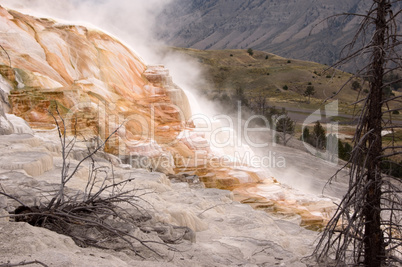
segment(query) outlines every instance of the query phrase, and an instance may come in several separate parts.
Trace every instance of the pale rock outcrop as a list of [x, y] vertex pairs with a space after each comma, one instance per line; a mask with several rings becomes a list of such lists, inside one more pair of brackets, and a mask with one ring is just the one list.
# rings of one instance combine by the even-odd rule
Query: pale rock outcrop
[[27, 122], [21, 118], [16, 116], [13, 114], [7, 114], [6, 112], [6, 118], [10, 123], [13, 127], [13, 132], [19, 134], [29, 134], [33, 135], [34, 133], [34, 132]]
[[[158, 246], [158, 250], [165, 255], [167, 259], [159, 259], [160, 263], [151, 259], [142, 260], [133, 255], [122, 252], [108, 251], [91, 248], [81, 248], [75, 245], [71, 239], [43, 229], [34, 227], [24, 223], [7, 222], [7, 213], [2, 211], [3, 217], [0, 224], [0, 237], [3, 241], [0, 245], [0, 264], [9, 261], [16, 263], [23, 261], [38, 260], [50, 266], [82, 266], [82, 260], [89, 266], [162, 266], [231, 266], [235, 265], [246, 266], [273, 265], [294, 266], [305, 266], [300, 259], [312, 252], [312, 245], [318, 233], [303, 229], [298, 225], [300, 221], [286, 221], [274, 218], [266, 212], [253, 210], [250, 206], [234, 201], [233, 191], [192, 187], [187, 182], [172, 183], [164, 173], [150, 172], [144, 169], [122, 168], [114, 166], [114, 180], [132, 179], [125, 189], [137, 189], [138, 205], [154, 218], [134, 231], [135, 235], [145, 240], [162, 240], [171, 241], [183, 237], [182, 242], [174, 246], [181, 253], [173, 253], [168, 247]], [[22, 154], [31, 155], [34, 151], [47, 152], [52, 158], [54, 167], [40, 175], [36, 173], [29, 175], [23, 170], [22, 164], [19, 170], [8, 170], [0, 167], [0, 182], [4, 191], [18, 198], [27, 205], [39, 205], [57, 192], [61, 169], [60, 153], [48, 144], [58, 141], [56, 133], [41, 131], [34, 136], [26, 135], [9, 135], [0, 137], [0, 153], [2, 154], [10, 148]], [[74, 195], [85, 188], [88, 178], [88, 169], [85, 163], [68, 185], [68, 193]], [[0, 210], [13, 211], [20, 203], [2, 197], [0, 201]], [[78, 162], [72, 157], [69, 162], [72, 169]], [[109, 162], [98, 161], [101, 165], [110, 166]]]
[[13, 125], [8, 120], [4, 113], [2, 115], [0, 110], [0, 135], [3, 135], [12, 134], [14, 131]]
[[[98, 134], [103, 141], [124, 121], [125, 124], [107, 145], [106, 150], [115, 154], [126, 155], [137, 153], [159, 154], [152, 147], [142, 152], [142, 146], [156, 141], [161, 146], [170, 143], [183, 128], [185, 119], [192, 115], [186, 95], [172, 80], [167, 69], [162, 66], [146, 66], [142, 60], [119, 41], [102, 32], [76, 25], [61, 24], [49, 19], [39, 19], [0, 7], [0, 29], [3, 34], [1, 44], [12, 60], [9, 62], [8, 57], [1, 57], [0, 81], [4, 99], [10, 98], [10, 103], [2, 103], [1, 120], [1, 128], [3, 133], [28, 132], [22, 122], [16, 122], [15, 131], [3, 114], [9, 111], [26, 120], [37, 129], [43, 129], [54, 123], [53, 119], [47, 112], [56, 102], [62, 114], [71, 127], [75, 124], [74, 118], [77, 118], [77, 128], [86, 138]], [[146, 134], [156, 129], [155, 135]], [[155, 128], [150, 128], [152, 123], [155, 123]]]
[[[137, 169], [123, 169], [115, 167], [115, 181], [130, 178], [134, 181], [129, 186], [138, 189], [140, 200], [138, 204], [153, 216], [153, 223], [142, 226], [134, 232], [137, 237], [146, 240], [157, 240], [158, 235], [164, 240], [174, 240], [183, 235], [183, 241], [173, 246], [181, 252], [175, 254], [167, 247], [159, 246], [158, 250], [167, 257], [156, 261], [149, 259], [143, 260], [131, 254], [91, 248], [80, 248], [69, 238], [41, 228], [33, 227], [25, 223], [0, 222], [0, 237], [2, 241], [0, 245], [0, 264], [9, 261], [16, 263], [24, 261], [38, 260], [50, 266], [82, 266], [83, 260], [87, 266], [163, 266], [214, 266], [258, 266], [264, 264], [290, 266], [305, 266], [300, 261], [301, 257], [311, 252], [311, 246], [317, 233], [306, 230], [293, 223], [274, 219], [265, 212], [253, 210], [250, 206], [233, 201], [233, 194], [229, 191], [214, 189], [191, 189], [187, 183], [171, 183], [164, 174]], [[31, 177], [19, 171], [0, 170], [0, 181], [4, 189], [28, 205], [40, 204], [40, 198], [47, 197], [56, 192], [58, 179], [57, 173], [60, 169], [55, 159], [56, 169], [39, 176]], [[71, 181], [68, 191], [74, 195], [77, 190], [82, 190], [86, 183], [85, 174], [80, 174]], [[9, 212], [20, 204], [3, 198], [1, 203]], [[177, 237], [177, 231], [182, 233]]]
[[[8, 99], [10, 91], [12, 91], [14, 86], [8, 79], [12, 78], [10, 77], [15, 77], [13, 70], [4, 65], [0, 67], [0, 135], [5, 135], [15, 133], [26, 133], [33, 134], [33, 132], [25, 120], [12, 114], [7, 114], [10, 110], [10, 104]], [[4, 73], [7, 78], [2, 77]]]
[[15, 150], [13, 146], [17, 146], [16, 147], [25, 145], [31, 147], [37, 147], [43, 144], [43, 141], [39, 138], [31, 134], [26, 133], [24, 134], [13, 134], [0, 136], [0, 146], [7, 147], [9, 147], [9, 150]]
[[53, 159], [51, 155], [47, 153], [42, 152], [30, 151], [19, 151], [17, 152], [12, 152], [0, 155], [0, 168], [11, 170], [16, 170], [23, 169], [28, 174], [34, 176], [40, 175], [49, 170], [53, 169]]
[[[39, 261], [51, 266], [63, 267], [72, 266], [100, 266], [107, 267], [112, 266], [116, 267], [133, 266], [140, 266], [144, 263], [139, 260], [133, 260], [124, 254], [111, 251], [103, 251], [89, 248], [85, 249], [78, 247], [71, 238], [64, 236], [43, 228], [33, 227], [25, 223], [0, 223], [0, 237], [2, 241], [0, 245], [1, 256], [0, 264], [10, 262], [15, 264], [24, 261]], [[173, 266], [175, 265], [167, 263], [149, 262], [149, 266]]]
[[[6, 92], [10, 89], [6, 87], [11, 86], [3, 80], [5, 79], [0, 75], [0, 135], [5, 135], [10, 134], [14, 132], [14, 130], [13, 126], [6, 116], [6, 113], [9, 109], [8, 96], [8, 92]], [[3, 89], [5, 86], [6, 90]]]
[[8, 170], [24, 170], [28, 174], [34, 176], [40, 175], [47, 171], [51, 170], [53, 167], [53, 158], [47, 150], [43, 148], [35, 149], [42, 143], [39, 139], [29, 134], [11, 134], [9, 135], [0, 135], [0, 151], [2, 152], [0, 156], [0, 168]]

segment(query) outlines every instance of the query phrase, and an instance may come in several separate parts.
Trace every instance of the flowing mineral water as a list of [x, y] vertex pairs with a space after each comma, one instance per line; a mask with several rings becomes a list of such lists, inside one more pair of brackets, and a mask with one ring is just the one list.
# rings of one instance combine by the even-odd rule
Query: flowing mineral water
[[[231, 121], [230, 117], [222, 114], [218, 115], [213, 115], [213, 110], [208, 110], [211, 112], [204, 112], [205, 109], [201, 108], [197, 99], [191, 91], [183, 89], [190, 103], [192, 114], [192, 121], [196, 127], [195, 131], [203, 134], [205, 139], [208, 141], [210, 149], [215, 156], [226, 160], [235, 164], [237, 172], [232, 172], [233, 175], [241, 181], [248, 182], [250, 180], [244, 177], [249, 175], [244, 171], [251, 171], [256, 172], [261, 180], [271, 179], [271, 173], [268, 168], [263, 168], [261, 165], [253, 163], [252, 159], [256, 157], [255, 153], [248, 144], [247, 144], [238, 136], [237, 131], [242, 129], [236, 129], [231, 122], [231, 126], [227, 126], [227, 121]], [[209, 107], [213, 105], [212, 103], [208, 103]]]
[[[294, 215], [299, 214], [301, 218], [300, 223], [318, 229], [327, 223], [334, 209], [333, 200], [323, 196], [318, 196], [303, 187], [295, 188], [300, 183], [307, 184], [314, 181], [315, 176], [307, 177], [309, 174], [303, 174], [307, 180], [300, 180], [303, 170], [293, 166], [288, 166], [285, 158], [280, 156], [281, 148], [273, 144], [268, 144], [272, 137], [270, 134], [261, 135], [258, 133], [253, 137], [257, 137], [261, 143], [263, 141], [268, 145], [264, 148], [259, 148], [254, 151], [246, 142], [244, 136], [245, 131], [241, 128], [229, 127], [225, 121], [228, 117], [224, 115], [214, 116], [209, 115], [201, 109], [191, 92], [187, 90], [185, 92], [192, 108], [195, 128], [204, 134], [204, 138], [208, 141], [211, 152], [215, 156], [223, 158], [231, 162], [234, 167], [227, 175], [237, 178], [241, 185], [236, 187], [235, 194], [237, 194], [248, 203], [252, 204], [254, 203], [257, 208], [261, 202], [261, 207], [267, 207], [267, 210], [277, 210], [279, 216], [284, 216], [292, 220], [299, 217]], [[286, 180], [288, 185], [280, 183], [276, 180]], [[239, 138], [238, 130], [242, 131], [243, 138]], [[295, 155], [302, 152], [294, 151]], [[279, 177], [273, 177], [274, 172]], [[311, 155], [300, 155], [304, 157]], [[264, 163], [265, 158], [268, 162]], [[258, 200], [259, 196], [263, 199]], [[255, 202], [251, 201], [253, 198]]]

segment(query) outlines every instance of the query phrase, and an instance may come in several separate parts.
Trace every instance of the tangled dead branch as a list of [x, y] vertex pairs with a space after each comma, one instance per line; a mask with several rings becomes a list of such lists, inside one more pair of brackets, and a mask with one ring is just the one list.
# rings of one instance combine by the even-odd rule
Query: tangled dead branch
[[0, 264], [0, 267], [9, 267], [24, 266], [36, 264], [36, 265], [40, 265], [44, 267], [48, 267], [49, 266], [45, 264], [40, 261], [36, 260], [34, 261], [24, 261], [17, 263], [11, 263], [9, 262], [4, 264]]
[[[56, 105], [55, 114], [51, 114], [57, 126], [61, 148], [62, 163], [60, 184], [57, 191], [47, 204], [36, 206], [28, 206], [17, 198], [5, 192], [4, 188], [0, 188], [0, 194], [17, 201], [20, 205], [13, 213], [7, 216], [18, 222], [26, 222], [34, 226], [43, 227], [71, 237], [78, 246], [85, 247], [91, 246], [99, 248], [129, 251], [142, 258], [160, 258], [165, 256], [158, 248], [168, 246], [169, 250], [176, 250], [168, 244], [179, 243], [188, 231], [173, 238], [159, 237], [157, 235], [149, 240], [144, 240], [142, 228], [152, 217], [147, 209], [142, 206], [147, 202], [141, 197], [151, 192], [136, 188], [133, 184], [134, 179], [130, 178], [118, 181], [114, 177], [113, 168], [97, 162], [94, 157], [104, 146], [111, 136], [116, 133], [117, 129], [95, 148], [87, 149], [87, 155], [74, 166], [69, 159], [77, 140], [77, 134], [70, 138], [67, 135], [66, 124]], [[82, 191], [74, 191], [66, 186], [73, 178], [82, 164], [89, 164], [89, 171], [87, 183]], [[156, 233], [161, 232], [160, 225], [150, 229]]]

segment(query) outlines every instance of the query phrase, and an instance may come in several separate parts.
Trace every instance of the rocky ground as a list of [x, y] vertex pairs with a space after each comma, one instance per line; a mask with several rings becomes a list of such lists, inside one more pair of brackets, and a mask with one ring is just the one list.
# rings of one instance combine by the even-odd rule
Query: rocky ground
[[[268, 266], [305, 266], [301, 261], [302, 257], [309, 255], [312, 251], [318, 233], [299, 226], [300, 220], [294, 217], [290, 221], [281, 219], [262, 211], [253, 210], [250, 206], [234, 201], [232, 192], [223, 190], [202, 188], [201, 184], [191, 184], [184, 182], [171, 182], [164, 174], [140, 169], [133, 169], [126, 165], [117, 165], [115, 161], [114, 171], [116, 179], [133, 178], [136, 188], [148, 191], [143, 197], [142, 205], [153, 217], [149, 226], [161, 223], [166, 225], [188, 227], [192, 231], [178, 244], [174, 245], [175, 251], [164, 245], [157, 248], [166, 257], [160, 258], [153, 256], [145, 260], [123, 251], [93, 249], [76, 246], [71, 238], [21, 222], [11, 222], [4, 216], [20, 204], [3, 196], [0, 197], [0, 206], [3, 216], [0, 226], [1, 250], [0, 264], [38, 260], [50, 266], [83, 266], [84, 261], [86, 266]], [[55, 131], [42, 132], [34, 134], [13, 134], [0, 136], [0, 152], [1, 156], [0, 179], [2, 190], [17, 197], [25, 203], [38, 205], [45, 202], [55, 191], [59, 182], [61, 164], [60, 151]], [[83, 167], [69, 184], [70, 189], [83, 190], [87, 179], [87, 167]], [[140, 236], [145, 239], [155, 239], [155, 232], [141, 231]], [[73, 165], [82, 153], [78, 147], [71, 160]], [[105, 156], [100, 155], [98, 160], [106, 162]]]

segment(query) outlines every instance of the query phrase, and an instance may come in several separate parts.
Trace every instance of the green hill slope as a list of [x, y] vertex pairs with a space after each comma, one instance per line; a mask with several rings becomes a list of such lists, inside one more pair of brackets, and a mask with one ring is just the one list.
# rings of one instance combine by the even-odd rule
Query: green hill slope
[[[218, 93], [231, 95], [235, 94], [236, 89], [242, 88], [248, 99], [252, 99], [262, 94], [266, 97], [269, 103], [276, 106], [297, 108], [309, 110], [319, 108], [325, 100], [332, 96], [353, 77], [350, 73], [328, 68], [328, 66], [312, 62], [289, 59], [265, 52], [254, 51], [252, 56], [245, 50], [201, 50], [181, 48], [170, 48], [169, 50], [186, 56], [198, 62], [202, 68], [206, 83], [199, 85], [199, 90], [208, 97]], [[347, 114], [352, 114], [351, 103], [355, 102], [359, 94], [358, 90], [353, 90], [349, 83], [335, 99], [339, 100], [341, 112]], [[307, 86], [313, 86], [316, 92], [309, 103], [304, 95]]]

